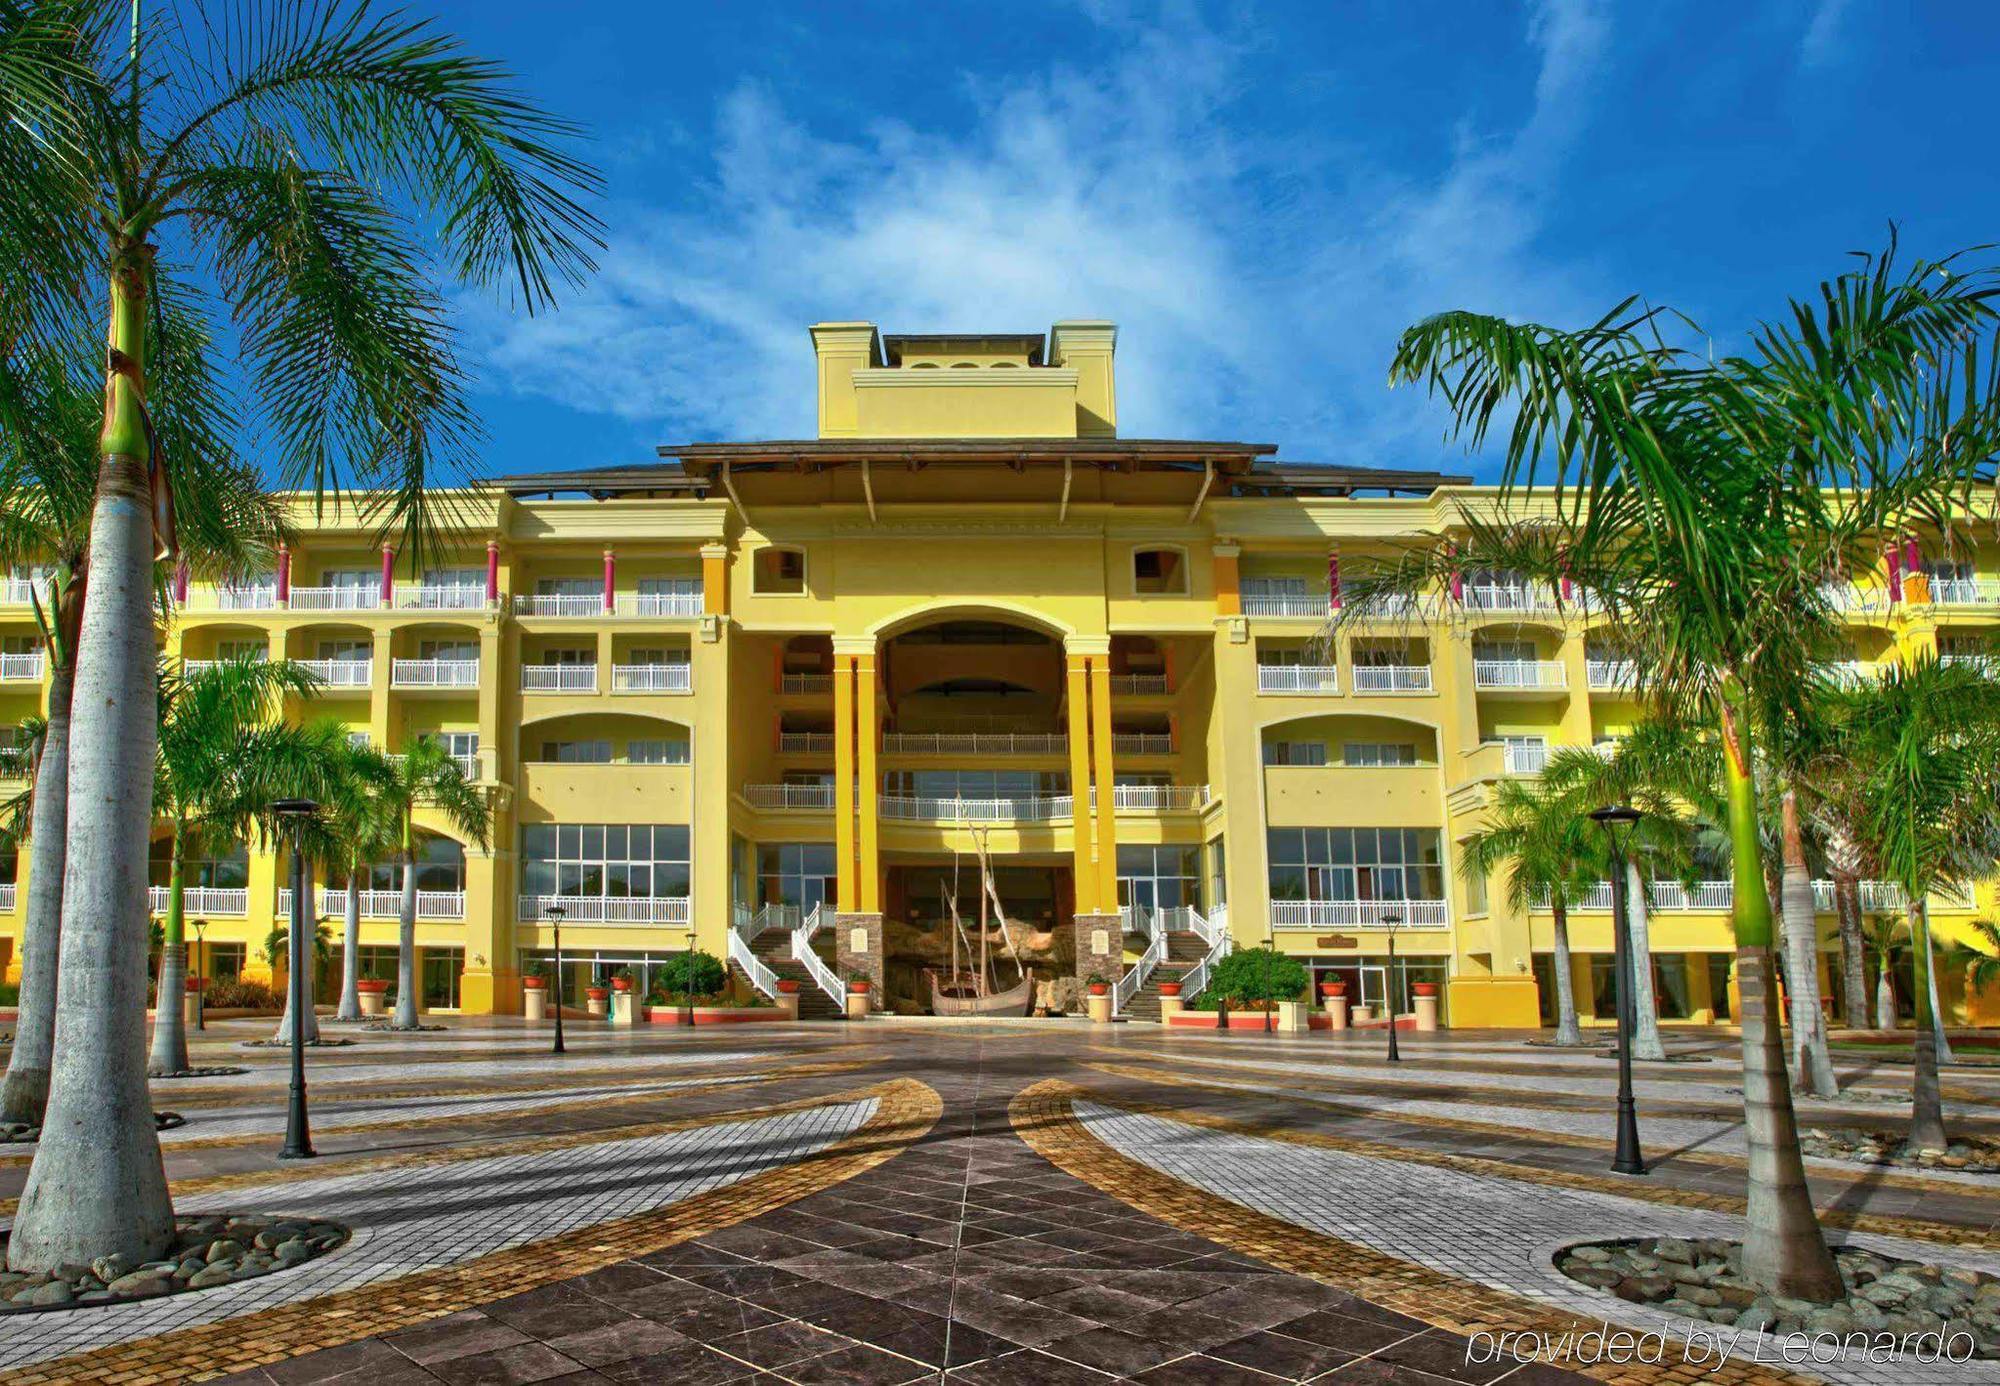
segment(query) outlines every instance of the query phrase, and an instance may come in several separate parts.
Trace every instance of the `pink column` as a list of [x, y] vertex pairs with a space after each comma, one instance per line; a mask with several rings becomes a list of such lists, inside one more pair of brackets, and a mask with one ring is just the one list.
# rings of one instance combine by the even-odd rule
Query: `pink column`
[[1329, 552], [1327, 563], [1327, 575], [1330, 610], [1340, 610], [1342, 603], [1340, 581], [1340, 567], [1338, 549]]
[[489, 540], [486, 546], [486, 600], [490, 606], [497, 605], [499, 598], [499, 561], [497, 541]]
[[277, 555], [276, 600], [279, 606], [287, 606], [289, 601], [291, 569], [291, 556], [287, 546], [280, 544]]
[[386, 609], [392, 604], [393, 594], [394, 552], [390, 546], [383, 545], [382, 552], [380, 592], [380, 605]]
[[1914, 575], [1922, 570], [1921, 551], [1917, 538], [1912, 535], [1905, 538], [1904, 546], [1904, 560], [1905, 570]]
[[1887, 584], [1891, 601], [1900, 601], [1903, 594], [1902, 585], [1903, 554], [1901, 545], [1891, 542], [1886, 554]]
[[182, 560], [176, 564], [173, 577], [173, 598], [177, 604], [185, 605], [188, 596], [189, 578], [189, 569], [186, 561]]
[[607, 548], [603, 553], [603, 608], [606, 613], [611, 613], [615, 607], [615, 558], [613, 550]]

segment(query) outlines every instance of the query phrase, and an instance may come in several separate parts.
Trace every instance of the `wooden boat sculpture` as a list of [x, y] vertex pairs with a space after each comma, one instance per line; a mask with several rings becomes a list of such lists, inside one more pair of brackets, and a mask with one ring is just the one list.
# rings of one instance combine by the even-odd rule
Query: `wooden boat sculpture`
[[[955, 892], [947, 892], [940, 880], [940, 893], [951, 923], [953, 965], [950, 973], [941, 977], [937, 969], [925, 969], [931, 992], [932, 1015], [940, 1016], [993, 1015], [1026, 1015], [1034, 1001], [1035, 981], [1022, 962], [1006, 926], [1007, 920], [987, 864], [983, 830], [975, 830], [981, 876], [980, 909], [981, 935], [977, 971], [961, 969], [959, 961], [964, 932], [956, 906]], [[987, 954], [988, 902], [1001, 922], [1002, 932], [1018, 974], [1017, 983], [1003, 991], [994, 987]], [[970, 941], [964, 941], [968, 959], [971, 952]]]

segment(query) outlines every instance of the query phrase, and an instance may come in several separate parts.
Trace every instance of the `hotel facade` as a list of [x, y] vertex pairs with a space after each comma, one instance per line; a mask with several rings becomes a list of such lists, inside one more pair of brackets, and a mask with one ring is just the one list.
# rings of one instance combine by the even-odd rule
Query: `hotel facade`
[[[322, 683], [286, 715], [336, 718], [382, 749], [438, 737], [486, 794], [493, 823], [485, 846], [440, 832], [422, 852], [417, 930], [424, 1006], [435, 1011], [520, 1012], [524, 972], [551, 959], [558, 906], [571, 985], [627, 967], [643, 975], [692, 944], [726, 960], [744, 995], [800, 981], [805, 1015], [833, 1014], [845, 976], [872, 977], [880, 1005], [924, 1009], [923, 970], [948, 960], [953, 915], [976, 917], [982, 852], [1013, 928], [992, 943], [1049, 977], [1104, 975], [1124, 1016], [1156, 1017], [1158, 980], [1179, 973], [1192, 1000], [1221, 955], [1269, 940], [1366, 1004], [1408, 1010], [1411, 983], [1437, 982], [1446, 1024], [1533, 1028], [1553, 1012], [1551, 918], [1458, 871], [1459, 843], [1481, 826], [1496, 783], [1537, 773], [1552, 747], [1613, 742], [1635, 719], [1631, 674], [1572, 603], [1504, 573], [1467, 573], [1405, 620], [1326, 631], [1341, 566], [1449, 533], [1482, 492], [1455, 475], [1287, 463], [1266, 443], [1126, 438], [1118, 433], [1112, 324], [1069, 320], [1040, 335], [893, 336], [858, 321], [814, 325], [819, 429], [814, 439], [666, 447], [652, 464], [507, 477], [455, 500], [454, 552], [413, 572], [354, 509], [297, 507], [295, 535], [270, 572], [230, 586], [179, 583], [163, 652], [186, 667], [240, 656], [306, 661]], [[1874, 575], [1845, 590], [1855, 679], [1920, 649], [1981, 658], [2000, 617], [2000, 579], [1897, 543]], [[1654, 882], [1650, 928], [1657, 996], [1667, 1021], [1725, 1020], [1733, 1010], [1728, 881]], [[270, 976], [264, 940], [290, 908], [279, 860], [251, 847], [190, 865], [191, 963], [209, 976]], [[22, 573], [0, 590], [0, 729], [42, 711], [45, 681]], [[1576, 991], [1585, 1014], [1609, 1016], [1609, 888], [1571, 913]], [[363, 975], [393, 976], [400, 868], [383, 861], [363, 884]], [[0, 962], [17, 978], [28, 852], [0, 863]], [[1992, 902], [1985, 884], [1970, 898], [1933, 902], [1946, 936]], [[315, 904], [338, 932], [345, 890], [329, 881]], [[1831, 886], [1817, 882], [1826, 957], [1834, 953]], [[155, 845], [155, 911], [165, 909], [165, 825]], [[1866, 908], [1898, 909], [1893, 888], [1868, 882]], [[18, 789], [26, 766], [18, 749], [0, 759]]]

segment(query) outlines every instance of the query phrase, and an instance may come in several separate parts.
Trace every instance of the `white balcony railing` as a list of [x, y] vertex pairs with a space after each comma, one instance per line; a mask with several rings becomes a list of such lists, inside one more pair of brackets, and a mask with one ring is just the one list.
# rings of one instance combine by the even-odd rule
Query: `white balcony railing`
[[365, 659], [314, 659], [295, 661], [298, 665], [315, 675], [324, 685], [337, 688], [366, 688], [372, 684], [373, 660]]
[[778, 749], [782, 754], [831, 754], [834, 750], [834, 735], [830, 732], [779, 732]]
[[1527, 775], [1540, 774], [1545, 770], [1550, 750], [1544, 743], [1505, 743], [1503, 747], [1503, 765], [1506, 773]]
[[15, 605], [29, 605], [37, 594], [35, 581], [27, 578], [11, 577], [0, 581], [0, 604]]
[[44, 656], [42, 652], [0, 653], [0, 681], [38, 681], [42, 678], [44, 666]]
[[12, 913], [16, 907], [17, 886], [12, 883], [0, 885], [0, 913]]
[[1143, 696], [1148, 695], [1162, 695], [1168, 692], [1167, 676], [1163, 674], [1123, 674], [1110, 676], [1110, 691], [1115, 695]]
[[1463, 587], [1462, 603], [1467, 610], [1485, 612], [1550, 612], [1557, 608], [1552, 589], [1529, 583], [1501, 583], [1497, 584], [1467, 584]]
[[277, 596], [275, 586], [267, 583], [240, 587], [218, 586], [206, 592], [190, 592], [189, 606], [193, 608], [225, 611], [248, 610], [272, 610], [277, 608]]
[[550, 906], [560, 906], [564, 911], [564, 924], [685, 925], [690, 917], [689, 897], [620, 897], [553, 895], [522, 895], [517, 898], [517, 921], [524, 924], [546, 922]]
[[1593, 691], [1617, 691], [1634, 689], [1637, 683], [1637, 666], [1634, 661], [1614, 659], [1593, 659], [1586, 660], [1587, 686]]
[[883, 734], [881, 750], [886, 754], [929, 755], [969, 754], [1013, 756], [1044, 756], [1066, 754], [1068, 744], [1066, 735], [1058, 733], [945, 732], [893, 732]]
[[[449, 756], [448, 758], [456, 763], [465, 778], [469, 780], [478, 780], [480, 771], [478, 754], [470, 754]], [[390, 753], [386, 757], [391, 763], [400, 765], [406, 757], [401, 753]]]
[[1371, 665], [1357, 664], [1352, 669], [1355, 693], [1427, 693], [1433, 690], [1432, 671], [1430, 665]]
[[288, 604], [290, 609], [297, 611], [337, 611], [377, 609], [382, 605], [378, 588], [334, 587], [293, 587], [289, 590]]
[[390, 686], [400, 688], [476, 688], [479, 683], [480, 664], [478, 660], [422, 659], [397, 659], [392, 661]]
[[[183, 910], [188, 917], [205, 916], [247, 916], [248, 888], [185, 887], [183, 893]], [[167, 886], [151, 886], [149, 890], [149, 907], [154, 914], [163, 914], [168, 910], [170, 890]]]
[[484, 585], [444, 584], [415, 584], [394, 588], [393, 605], [400, 609], [429, 610], [484, 610], [488, 604]]
[[[465, 893], [461, 891], [418, 890], [416, 902], [416, 918], [420, 920], [462, 920], [465, 916]], [[359, 912], [363, 918], [400, 918], [402, 896], [401, 890], [364, 890], [359, 893]], [[347, 892], [341, 887], [323, 887], [317, 893], [317, 915], [338, 920], [345, 917]], [[278, 891], [277, 916], [281, 923], [289, 919], [292, 901], [291, 888], [283, 887]]]
[[1856, 660], [1826, 662], [1818, 666], [1820, 671], [1828, 680], [1841, 687], [1848, 688], [1858, 688], [1881, 676], [1881, 667], [1869, 661]]
[[1475, 688], [1485, 690], [1561, 690], [1567, 687], [1565, 665], [1558, 660], [1474, 660]]
[[1930, 598], [1935, 605], [2000, 605], [2000, 580], [1972, 577], [1933, 577], [1929, 580]]
[[1408, 899], [1341, 901], [1273, 901], [1271, 905], [1273, 929], [1395, 928], [1400, 929], [1436, 929], [1448, 927], [1450, 922], [1448, 902], [1441, 900]]
[[597, 672], [595, 664], [527, 664], [522, 667], [522, 691], [527, 692], [568, 692], [595, 693], [597, 686]]
[[630, 593], [617, 595], [614, 599], [614, 613], [621, 616], [648, 617], [697, 617], [703, 614], [704, 600], [702, 591], [698, 587], [693, 590], [652, 593]]
[[1939, 657], [1939, 663], [1943, 665], [1958, 665], [1978, 669], [1990, 675], [2000, 675], [2000, 656], [1989, 654], [1965, 652], [1942, 652]]
[[882, 819], [900, 821], [1051, 822], [1067, 820], [1073, 816], [1074, 802], [1070, 795], [975, 798], [918, 796], [884, 796], [879, 801], [879, 814]]
[[[1113, 811], [1194, 811], [1205, 807], [1209, 801], [1209, 785], [1113, 785]], [[1096, 793], [1092, 790], [1092, 805], [1096, 804]]]
[[1174, 751], [1174, 739], [1171, 733], [1114, 733], [1112, 739], [1114, 753], [1121, 755], [1171, 755]]
[[[1649, 887], [1649, 909], [1659, 913], [1728, 912], [1733, 906], [1733, 881], [1709, 880], [1688, 884], [1672, 881], [1653, 881]], [[1901, 913], [1907, 905], [1903, 890], [1892, 881], [1863, 880], [1858, 883], [1861, 909], [1866, 913]], [[1572, 912], [1605, 912], [1613, 909], [1614, 899], [1610, 882], [1598, 882], [1567, 904]], [[1835, 908], [1834, 884], [1828, 880], [1812, 881], [1815, 912], [1832, 913]], [[1973, 909], [1973, 901], [1966, 895], [1940, 891], [1930, 897], [1935, 908], [1958, 910]], [[1533, 901], [1535, 911], [1547, 911], [1551, 904], [1545, 894]]]
[[1324, 620], [1330, 613], [1329, 594], [1323, 589], [1305, 592], [1260, 590], [1245, 582], [1241, 596], [1243, 614], [1250, 617]]
[[834, 805], [834, 784], [793, 784], [777, 783], [773, 784], [745, 784], [744, 798], [755, 808], [767, 810], [830, 811]]
[[1339, 690], [1338, 667], [1330, 665], [1270, 665], [1260, 664], [1257, 670], [1259, 692], [1264, 693], [1307, 694], [1337, 694]]
[[806, 695], [828, 693], [832, 688], [832, 676], [828, 674], [804, 673], [786, 673], [780, 675], [778, 692], [787, 695]]
[[528, 616], [576, 617], [600, 616], [607, 613], [601, 592], [565, 594], [524, 594], [515, 596], [514, 607], [516, 614]]
[[612, 687], [614, 692], [648, 692], [689, 693], [692, 688], [691, 663], [614, 664], [612, 670]]

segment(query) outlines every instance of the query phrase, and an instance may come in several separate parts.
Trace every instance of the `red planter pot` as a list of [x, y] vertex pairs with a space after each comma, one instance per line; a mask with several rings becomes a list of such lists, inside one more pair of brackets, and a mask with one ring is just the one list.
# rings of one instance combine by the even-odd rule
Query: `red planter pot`
[[586, 989], [587, 1000], [602, 1001], [609, 998], [609, 988], [593, 986]]
[[529, 976], [523, 978], [523, 985], [526, 990], [537, 991], [544, 990], [547, 985], [546, 979], [539, 976]]
[[1159, 994], [1163, 997], [1180, 997], [1182, 990], [1182, 982], [1161, 982], [1159, 986]]
[[1348, 985], [1344, 982], [1330, 982], [1321, 984], [1320, 990], [1323, 997], [1334, 998], [1345, 997]]
[[852, 994], [867, 994], [872, 984], [867, 980], [852, 980], [847, 983], [847, 991]]
[[633, 980], [626, 978], [612, 978], [611, 983], [611, 990], [622, 994], [631, 992], [633, 988]]
[[1093, 983], [1088, 986], [1090, 996], [1103, 996], [1108, 994], [1110, 990], [1109, 984], [1103, 983]]
[[362, 979], [357, 982], [357, 991], [361, 993], [376, 994], [385, 994], [390, 984], [387, 980], [377, 979]]
[[188, 976], [184, 982], [186, 991], [190, 993], [198, 993], [203, 991], [207, 984], [207, 979], [197, 976]]
[[1438, 993], [1438, 987], [1437, 983], [1422, 982], [1412, 983], [1413, 994], [1420, 997], [1435, 997]]
[[790, 995], [799, 993], [800, 985], [799, 980], [782, 978], [777, 981], [777, 989], [780, 994]]

